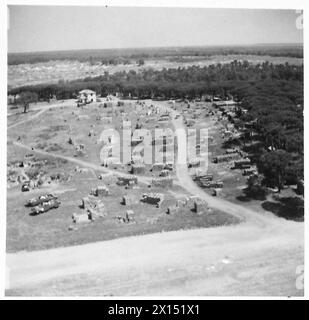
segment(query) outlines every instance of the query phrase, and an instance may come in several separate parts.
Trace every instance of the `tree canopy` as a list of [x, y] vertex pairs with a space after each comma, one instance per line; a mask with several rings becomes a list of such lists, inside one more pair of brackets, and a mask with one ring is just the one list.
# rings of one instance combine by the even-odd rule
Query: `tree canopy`
[[18, 98], [16, 99], [16, 103], [20, 105], [24, 108], [24, 113], [26, 113], [29, 108], [29, 104], [32, 103], [37, 102], [38, 100], [38, 94], [35, 92], [27, 91], [25, 91], [20, 93]]

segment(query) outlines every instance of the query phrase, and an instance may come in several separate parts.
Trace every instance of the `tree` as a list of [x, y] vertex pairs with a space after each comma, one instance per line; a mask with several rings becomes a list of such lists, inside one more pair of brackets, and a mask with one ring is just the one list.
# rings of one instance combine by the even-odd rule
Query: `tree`
[[258, 168], [259, 172], [263, 173], [265, 177], [265, 182], [270, 185], [278, 187], [278, 192], [280, 193], [284, 185], [286, 178], [287, 169], [290, 161], [290, 154], [283, 150], [278, 149], [274, 151], [268, 152], [262, 155], [259, 160], [258, 164]]
[[145, 64], [145, 61], [143, 59], [139, 59], [137, 62], [138, 66], [141, 66]]
[[21, 92], [17, 100], [17, 104], [21, 105], [24, 109], [24, 111], [22, 112], [26, 113], [29, 108], [29, 104], [32, 103], [37, 102], [38, 100], [38, 94], [34, 92], [26, 91], [25, 92]]
[[266, 192], [265, 187], [262, 186], [263, 176], [261, 175], [252, 175], [248, 178], [247, 183], [247, 188], [245, 189], [245, 193], [248, 197], [259, 200], [265, 200], [266, 196]]

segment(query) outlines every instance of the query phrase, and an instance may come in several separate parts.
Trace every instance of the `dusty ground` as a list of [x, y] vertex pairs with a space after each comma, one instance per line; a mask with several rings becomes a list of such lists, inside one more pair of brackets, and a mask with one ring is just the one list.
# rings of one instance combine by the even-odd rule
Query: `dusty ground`
[[251, 295], [302, 296], [304, 291], [296, 289], [296, 267], [303, 264], [303, 237], [302, 224], [282, 222], [278, 228], [259, 227], [246, 224], [231, 227], [162, 233], [126, 238], [80, 246], [17, 254], [7, 256], [7, 264], [9, 268], [9, 289], [5, 294], [12, 295], [72, 296], [76, 295], [89, 296], [99, 295], [150, 296], [172, 295], [185, 296], [224, 295], [224, 296]]
[[[63, 248], [32, 252], [23, 252], [7, 255], [7, 264], [9, 272], [6, 295], [187, 295], [265, 295], [288, 296], [303, 295], [303, 290], [296, 288], [296, 269], [303, 264], [303, 223], [288, 221], [263, 212], [259, 212], [242, 204], [232, 203], [226, 200], [212, 197], [193, 183], [185, 166], [177, 166], [178, 183], [186, 192], [198, 195], [208, 201], [209, 205], [216, 210], [222, 211], [246, 221], [236, 226], [172, 232], [138, 236]], [[58, 157], [79, 163], [94, 169], [98, 166], [83, 160], [59, 155]], [[172, 123], [176, 127], [182, 127], [182, 118]], [[20, 147], [29, 148], [21, 143]], [[150, 178], [144, 176], [145, 181]], [[41, 155], [46, 152], [41, 150]]]
[[[137, 190], [127, 190], [123, 187], [115, 185], [117, 175], [124, 175], [131, 176], [127, 172], [128, 168], [115, 170], [108, 168], [102, 167], [99, 156], [101, 145], [97, 143], [101, 130], [111, 126], [96, 120], [97, 115], [109, 112], [96, 104], [92, 104], [82, 109], [78, 109], [72, 100], [63, 103], [31, 106], [29, 114], [25, 114], [18, 122], [9, 124], [9, 131], [8, 160], [23, 160], [25, 154], [34, 153], [38, 159], [47, 159], [49, 163], [40, 169], [50, 174], [64, 174], [70, 176], [69, 180], [22, 193], [19, 185], [8, 188], [7, 207], [7, 252], [14, 252], [24, 250], [36, 250], [80, 244], [148, 233], [222, 225], [238, 223], [238, 219], [217, 209], [212, 209], [205, 215], [196, 215], [188, 209], [181, 210], [178, 215], [166, 215], [167, 206], [175, 204], [175, 200], [191, 194], [176, 183], [174, 187], [168, 190], [160, 188], [148, 187], [151, 182], [152, 176], [148, 166], [144, 175], [139, 177], [140, 184]], [[67, 231], [72, 222], [72, 214], [84, 212], [79, 207], [82, 198], [88, 195], [91, 189], [105, 183], [110, 189], [110, 196], [103, 198], [106, 215], [103, 219], [97, 219], [94, 223], [77, 226], [77, 231]], [[30, 209], [24, 207], [25, 202], [32, 197], [40, 195], [47, 192], [55, 193], [61, 202], [61, 206], [56, 210], [52, 210], [42, 215], [36, 216], [29, 215]], [[134, 195], [138, 200], [144, 192], [160, 192], [165, 194], [165, 199], [160, 209], [151, 205], [140, 203], [128, 207], [120, 204], [123, 195], [128, 194]], [[131, 225], [120, 224], [115, 217], [123, 216], [128, 209], [133, 209], [136, 223]], [[67, 142], [70, 136], [77, 143], [85, 144], [86, 153], [85, 157], [74, 157], [74, 147]], [[126, 106], [132, 117], [133, 127], [136, 116], [128, 101]], [[82, 168], [86, 168], [87, 172], [77, 174], [74, 169], [78, 166]], [[97, 135], [88, 138], [88, 130], [93, 130]], [[107, 174], [102, 180], [97, 179], [100, 173]], [[18, 135], [22, 138], [19, 142], [15, 140]], [[88, 116], [80, 120], [76, 119], [80, 116]], [[155, 123], [148, 126], [153, 127]]]

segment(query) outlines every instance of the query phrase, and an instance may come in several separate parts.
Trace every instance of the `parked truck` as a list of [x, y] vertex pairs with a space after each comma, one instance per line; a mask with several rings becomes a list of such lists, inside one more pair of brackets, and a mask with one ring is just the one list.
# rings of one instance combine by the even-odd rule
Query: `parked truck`
[[40, 195], [42, 196], [32, 198], [27, 201], [25, 205], [27, 207], [33, 207], [41, 204], [45, 202], [47, 202], [51, 200], [55, 200], [58, 198], [52, 194], [46, 194], [44, 195]]
[[52, 209], [55, 209], [59, 207], [61, 203], [61, 202], [55, 199], [53, 199], [47, 202], [44, 202], [41, 204], [32, 208], [31, 210], [31, 214], [34, 215], [38, 215], [46, 212]]

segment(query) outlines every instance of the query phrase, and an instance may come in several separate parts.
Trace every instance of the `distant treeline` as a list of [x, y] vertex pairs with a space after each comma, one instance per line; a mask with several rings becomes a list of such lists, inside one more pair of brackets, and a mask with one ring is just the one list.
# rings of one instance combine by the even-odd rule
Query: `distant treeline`
[[193, 99], [201, 96], [207, 94], [219, 95], [224, 96], [230, 93], [241, 98], [245, 97], [251, 92], [254, 94], [260, 91], [262, 96], [265, 94], [279, 98], [285, 97], [295, 104], [303, 103], [303, 90], [302, 86], [303, 78], [303, 66], [297, 66], [286, 64], [276, 65], [266, 62], [262, 64], [253, 65], [246, 61], [240, 62], [235, 60], [229, 64], [219, 64], [202, 67], [196, 66], [184, 68], [156, 70], [148, 69], [137, 72], [132, 70], [128, 72], [119, 72], [111, 75], [107, 72], [100, 76], [70, 81], [60, 81], [56, 84], [43, 84], [19, 87], [10, 90], [9, 93], [15, 95], [23, 91], [31, 91], [38, 94], [39, 99], [46, 100], [55, 95], [58, 99], [67, 99], [76, 97], [79, 91], [86, 88], [96, 91], [98, 95], [105, 96], [109, 94], [121, 93], [124, 97], [149, 98], [186, 98]]
[[8, 65], [14, 65], [27, 63], [31, 64], [56, 60], [77, 60], [81, 62], [91, 62], [95, 63], [100, 62], [105, 64], [109, 61], [117, 61], [125, 63], [141, 59], [162, 58], [168, 57], [170, 61], [175, 57], [175, 60], [185, 56], [202, 56], [242, 54], [249, 55], [261, 55], [278, 56], [303, 58], [303, 45], [256, 45], [254, 46], [224, 46], [202, 47], [185, 47], [163, 48], [151, 48], [129, 49], [107, 49], [85, 50], [63, 51], [44, 52], [22, 53], [8, 53]]

